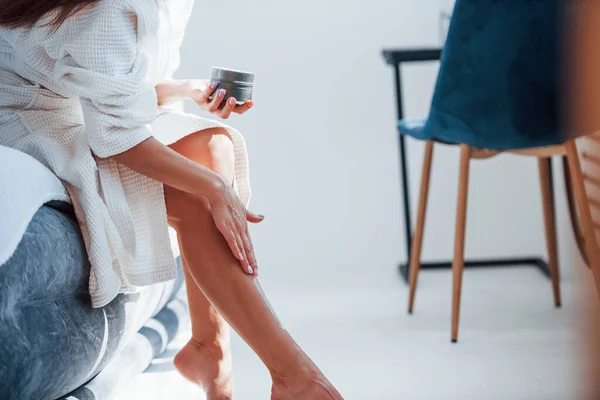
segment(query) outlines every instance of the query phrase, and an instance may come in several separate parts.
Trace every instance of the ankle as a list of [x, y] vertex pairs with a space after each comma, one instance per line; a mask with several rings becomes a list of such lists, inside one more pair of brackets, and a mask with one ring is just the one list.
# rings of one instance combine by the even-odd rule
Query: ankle
[[225, 341], [229, 341], [231, 336], [231, 329], [228, 324], [224, 321], [220, 320], [208, 320], [204, 325], [198, 326], [192, 326], [191, 333], [193, 338], [199, 342], [207, 342], [218, 341], [222, 342]]
[[229, 342], [227, 341], [215, 338], [208, 339], [204, 338], [200, 339], [193, 337], [189, 339], [188, 345], [193, 348], [195, 352], [201, 353], [204, 357], [219, 360], [226, 358], [230, 352]]
[[230, 330], [228, 326], [217, 329], [211, 329], [207, 331], [200, 331], [192, 330], [192, 333], [190, 341], [197, 345], [201, 348], [219, 348], [226, 349], [230, 348], [230, 340], [231, 334]]
[[284, 400], [309, 398], [313, 399], [341, 399], [341, 396], [316, 366], [314, 364], [306, 366], [304, 370], [289, 374], [272, 375], [273, 381], [273, 385], [271, 391], [271, 400]]
[[314, 373], [313, 368], [307, 364], [300, 364], [296, 365], [292, 365], [285, 368], [270, 369], [269, 370], [273, 384], [276, 387], [293, 391], [296, 388], [304, 387], [310, 380]]

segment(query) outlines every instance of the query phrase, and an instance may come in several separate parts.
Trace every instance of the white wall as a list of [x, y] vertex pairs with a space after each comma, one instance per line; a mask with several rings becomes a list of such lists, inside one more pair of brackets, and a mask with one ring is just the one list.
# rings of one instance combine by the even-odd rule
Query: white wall
[[[349, 273], [359, 277], [359, 284], [375, 274], [395, 274], [395, 264], [405, 256], [399, 184], [399, 172], [392, 74], [380, 55], [382, 47], [436, 46], [439, 42], [438, 22], [440, 9], [451, 10], [452, 0], [327, 0], [307, 0], [295, 2], [268, 0], [198, 0], [187, 32], [179, 77], [207, 77], [213, 64], [256, 72], [255, 109], [242, 117], [231, 118], [230, 122], [245, 134], [249, 148], [254, 195], [251, 208], [267, 216], [266, 222], [252, 229], [264, 281], [285, 276], [289, 283], [333, 284]], [[543, 254], [545, 249], [535, 160], [505, 156], [488, 161], [475, 163], [472, 168], [466, 256], [476, 257]], [[458, 149], [439, 147], [435, 151], [431, 195], [424, 253], [427, 259], [451, 258], [458, 159]], [[407, 67], [404, 72], [406, 112], [408, 116], [426, 116], [437, 70], [437, 64]], [[563, 271], [567, 269], [571, 240], [562, 192], [558, 196]], [[413, 204], [415, 208], [421, 165], [422, 143], [411, 141], [409, 147]]]

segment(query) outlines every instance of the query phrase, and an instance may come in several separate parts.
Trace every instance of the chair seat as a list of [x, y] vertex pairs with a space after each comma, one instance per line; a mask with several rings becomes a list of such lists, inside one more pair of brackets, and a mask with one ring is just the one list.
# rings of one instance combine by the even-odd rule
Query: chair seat
[[[556, 132], [549, 132], [544, 135], [524, 135], [520, 136], [510, 135], [510, 137], [500, 135], [490, 136], [482, 136], [461, 120], [445, 113], [432, 109], [427, 119], [406, 118], [399, 121], [397, 127], [400, 134], [409, 136], [418, 140], [433, 141], [449, 145], [466, 144], [480, 149], [501, 150], [516, 150], [536, 148], [558, 145], [564, 143], [566, 138]], [[506, 128], [514, 133], [514, 128]], [[490, 121], [491, 125], [495, 121]], [[532, 115], [532, 119], [536, 117]]]
[[[39, 399], [58, 399], [77, 388], [78, 395], [65, 396], [70, 399], [102, 399], [110, 397], [96, 396], [97, 392], [105, 393], [124, 382], [120, 376], [101, 374], [99, 380], [89, 379], [107, 368], [117, 368], [122, 375], [129, 377], [142, 365], [148, 353], [159, 352], [175, 335], [175, 331], [180, 325], [176, 318], [160, 325], [155, 320], [151, 333], [146, 323], [152, 318], [158, 319], [164, 307], [175, 298], [183, 284], [182, 269], [178, 261], [178, 280], [141, 288], [138, 293], [121, 294], [103, 308], [92, 308], [89, 293], [90, 264], [72, 206], [66, 203], [54, 202], [41, 207], [33, 217], [15, 252], [8, 261], [0, 266], [0, 400]], [[140, 344], [132, 348], [129, 343]], [[165, 316], [175, 314], [171, 310]]]
[[444, 144], [451, 145], [458, 145], [461, 143], [455, 141], [445, 140], [438, 137], [426, 135], [425, 132], [426, 119], [410, 118], [406, 118], [398, 121], [398, 130], [401, 135], [407, 135], [419, 140], [432, 141]]
[[[425, 134], [425, 128], [427, 121], [424, 119], [404, 119], [398, 122], [398, 128], [400, 135], [405, 134], [419, 140], [431, 141], [442, 144], [449, 145], [454, 145], [469, 144], [472, 148], [472, 158], [479, 159], [489, 158], [501, 153], [506, 152], [522, 155], [527, 155], [539, 157], [549, 157], [557, 155], [563, 155], [565, 151], [562, 140], [556, 140], [556, 144], [548, 140], [538, 142], [543, 143], [549, 143], [538, 146], [512, 148], [498, 148], [482, 147], [465, 142], [448, 140], [443, 138], [429, 136]], [[527, 142], [532, 144], [532, 141]]]

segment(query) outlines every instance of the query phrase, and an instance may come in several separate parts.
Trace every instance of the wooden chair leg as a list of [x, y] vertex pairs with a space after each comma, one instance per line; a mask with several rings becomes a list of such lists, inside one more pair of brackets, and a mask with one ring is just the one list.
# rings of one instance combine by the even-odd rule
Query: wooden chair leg
[[467, 145], [461, 145], [461, 147], [458, 193], [455, 235], [455, 242], [453, 263], [452, 267], [453, 275], [452, 323], [451, 336], [452, 343], [456, 343], [458, 338], [458, 333], [462, 284], [462, 279], [464, 267], [464, 255], [468, 193], [469, 171], [471, 156], [471, 148]]
[[538, 160], [538, 165], [540, 181], [544, 219], [546, 241], [548, 253], [548, 263], [552, 284], [555, 307], [561, 307], [560, 278], [558, 260], [557, 239], [556, 235], [555, 212], [553, 198], [553, 194], [551, 190], [551, 183], [550, 166], [551, 158], [544, 158], [540, 157]]
[[600, 297], [600, 263], [596, 240], [596, 236], [594, 228], [588, 199], [576, 145], [574, 139], [565, 143], [567, 157], [574, 191], [578, 206], [580, 219], [584, 235], [584, 239], [587, 249], [590, 267], [592, 271], [598, 294]]
[[413, 311], [418, 275], [420, 268], [421, 254], [428, 196], [434, 141], [427, 141], [425, 147], [425, 151], [422, 172], [417, 217], [415, 230], [412, 241], [410, 262], [409, 267], [409, 299], [408, 312], [412, 313]]

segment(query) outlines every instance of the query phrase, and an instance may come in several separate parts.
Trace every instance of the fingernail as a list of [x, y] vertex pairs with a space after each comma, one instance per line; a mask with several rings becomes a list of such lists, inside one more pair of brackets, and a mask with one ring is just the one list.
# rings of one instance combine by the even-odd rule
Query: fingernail
[[235, 105], [236, 103], [236, 99], [232, 97], [232, 99], [231, 97], [228, 101], [230, 105]]
[[261, 214], [259, 214], [258, 217], [261, 218], [265, 218], [265, 216]]
[[210, 85], [211, 90], [212, 89], [216, 89], [218, 85], [218, 83], [214, 82], [213, 81]]
[[248, 102], [247, 107], [250, 108], [254, 105], [253, 104], [252, 102]]
[[248, 266], [248, 272], [251, 274], [255, 273], [254, 272], [252, 267], [250, 266]]
[[221, 89], [219, 92], [219, 97], [224, 97], [226, 92], [224, 89]]
[[256, 278], [259, 274], [258, 270], [255, 270], [254, 272], [254, 276], [256, 276]]
[[239, 261], [244, 260], [243, 254], [240, 252], [238, 254], [238, 259], [241, 260]]

